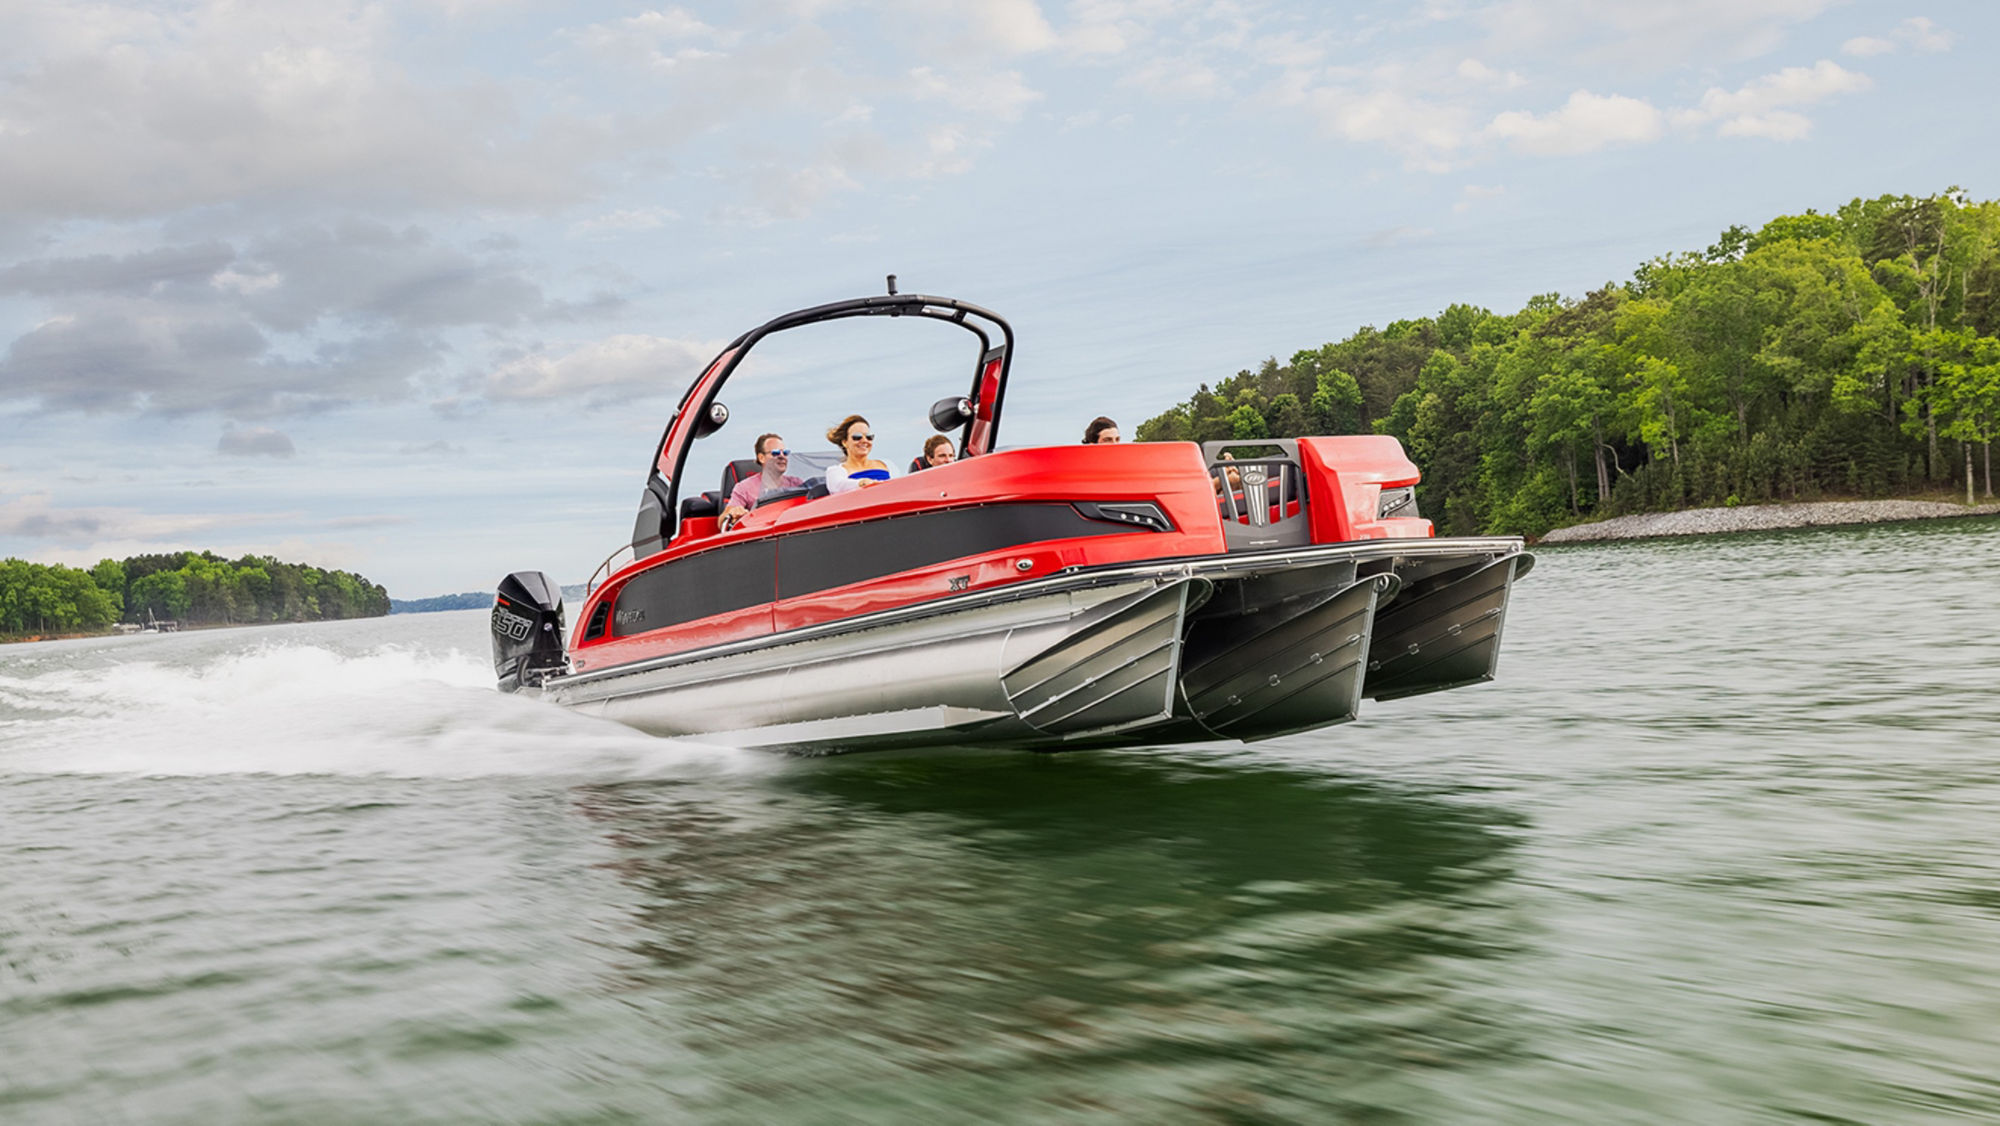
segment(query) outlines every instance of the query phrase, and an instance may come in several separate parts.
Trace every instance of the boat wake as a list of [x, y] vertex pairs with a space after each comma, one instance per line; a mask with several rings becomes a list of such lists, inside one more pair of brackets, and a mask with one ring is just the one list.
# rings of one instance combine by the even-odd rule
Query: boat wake
[[469, 777], [500, 775], [576, 775], [596, 778], [666, 776], [769, 768], [766, 755], [655, 737], [535, 701], [496, 694], [485, 655], [397, 644], [354, 653], [312, 644], [265, 644], [212, 654], [102, 663], [15, 660], [0, 665], [0, 772], [43, 774], [133, 773], [150, 775], [307, 774]]

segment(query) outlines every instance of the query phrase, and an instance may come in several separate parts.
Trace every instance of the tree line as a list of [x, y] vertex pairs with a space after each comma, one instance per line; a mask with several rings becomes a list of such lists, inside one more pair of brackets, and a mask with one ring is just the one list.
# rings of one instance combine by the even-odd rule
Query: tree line
[[1419, 504], [1443, 534], [1542, 533], [1559, 525], [1635, 512], [1766, 501], [1962, 492], [1992, 497], [1990, 445], [2000, 433], [2000, 202], [1975, 202], [1957, 187], [1935, 195], [1856, 199], [1831, 214], [1779, 215], [1755, 230], [1733, 225], [1710, 248], [1647, 260], [1627, 282], [1607, 284], [1578, 298], [1538, 295], [1511, 316], [1457, 303], [1432, 318], [1400, 321], [1240, 372], [1140, 425], [1139, 440], [1251, 440], [1312, 434], [1384, 433], [1399, 437], [1423, 472]]
[[137, 555], [123, 560], [104, 559], [89, 569], [31, 563], [15, 558], [0, 560], [0, 632], [78, 632], [104, 629], [118, 621], [173, 620], [194, 626], [340, 619], [386, 615], [391, 607], [386, 590], [361, 575], [284, 562], [268, 556], [247, 555], [233, 561], [205, 551]]

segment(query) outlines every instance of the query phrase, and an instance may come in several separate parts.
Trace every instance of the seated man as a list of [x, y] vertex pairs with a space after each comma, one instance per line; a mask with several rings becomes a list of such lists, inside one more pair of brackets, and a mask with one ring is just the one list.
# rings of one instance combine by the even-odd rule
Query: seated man
[[730, 495], [720, 519], [720, 526], [725, 530], [731, 528], [752, 510], [766, 494], [787, 489], [802, 487], [804, 483], [801, 479], [786, 474], [790, 453], [781, 437], [774, 433], [765, 433], [757, 439], [755, 452], [761, 471], [758, 475], [741, 480]]
[[922, 455], [912, 460], [910, 472], [914, 473], [926, 468], [934, 467], [950, 464], [955, 460], [955, 451], [951, 440], [948, 436], [940, 434], [931, 437], [924, 443]]

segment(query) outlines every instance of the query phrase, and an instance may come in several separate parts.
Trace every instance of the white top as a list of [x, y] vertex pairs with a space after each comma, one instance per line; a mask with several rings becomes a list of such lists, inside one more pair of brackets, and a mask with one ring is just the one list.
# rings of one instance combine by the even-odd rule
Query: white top
[[838, 494], [858, 489], [865, 483], [865, 479], [857, 479], [849, 476], [839, 463], [827, 469], [826, 484], [829, 494]]

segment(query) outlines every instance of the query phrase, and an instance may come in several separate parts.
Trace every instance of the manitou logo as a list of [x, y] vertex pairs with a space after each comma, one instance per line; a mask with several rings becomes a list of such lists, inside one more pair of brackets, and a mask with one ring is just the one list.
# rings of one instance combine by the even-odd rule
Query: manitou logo
[[493, 632], [516, 642], [525, 641], [532, 631], [533, 625], [532, 620], [512, 613], [496, 605], [492, 613], [492, 626]]

